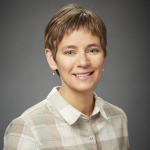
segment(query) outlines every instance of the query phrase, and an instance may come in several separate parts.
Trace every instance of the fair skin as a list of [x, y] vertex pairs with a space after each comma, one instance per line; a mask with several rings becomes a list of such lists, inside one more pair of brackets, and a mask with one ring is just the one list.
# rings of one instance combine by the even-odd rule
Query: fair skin
[[76, 30], [69, 34], [65, 34], [61, 42], [59, 43], [56, 56], [56, 62], [54, 61], [51, 50], [46, 48], [45, 52], [47, 59], [48, 62], [52, 70], [54, 70], [58, 69], [60, 76], [62, 86], [59, 91], [60, 93], [64, 98], [69, 103], [78, 110], [89, 117], [92, 114], [94, 106], [94, 102], [93, 93], [94, 87], [97, 83], [101, 75], [104, 63], [105, 62], [104, 53], [101, 47], [100, 40], [98, 36], [94, 35], [92, 35], [90, 31], [88, 32], [81, 29], [77, 30], [79, 31]]

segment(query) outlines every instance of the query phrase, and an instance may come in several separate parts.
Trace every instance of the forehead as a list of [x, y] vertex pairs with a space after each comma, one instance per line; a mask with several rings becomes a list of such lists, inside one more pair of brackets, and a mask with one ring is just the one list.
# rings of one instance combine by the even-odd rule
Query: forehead
[[92, 35], [91, 31], [86, 31], [82, 29], [78, 29], [80, 30], [74, 30], [74, 31], [70, 33], [66, 33], [63, 37], [61, 41], [58, 46], [59, 47], [60, 47], [67, 44], [68, 45], [85, 45], [95, 43], [100, 44], [100, 38], [96, 35]]

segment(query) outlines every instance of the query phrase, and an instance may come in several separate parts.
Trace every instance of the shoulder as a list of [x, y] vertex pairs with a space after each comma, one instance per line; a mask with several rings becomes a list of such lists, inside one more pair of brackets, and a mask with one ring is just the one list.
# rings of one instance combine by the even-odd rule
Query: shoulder
[[51, 115], [52, 109], [51, 105], [47, 99], [44, 100], [31, 107], [24, 112], [23, 113], [19, 118], [25, 121], [26, 124], [30, 126], [34, 126], [35, 124], [34, 125], [35, 120], [40, 120], [38, 119], [42, 120], [41, 119], [46, 117], [47, 115], [47, 117]]
[[48, 99], [46, 99], [42, 101], [29, 108], [25, 111], [17, 118], [12, 121], [9, 126], [10, 127], [12, 125], [17, 124], [27, 126], [33, 128], [31, 127], [35, 126], [35, 122], [37, 122], [37, 120], [41, 120], [45, 117], [47, 116], [47, 117], [51, 115], [52, 109], [50, 108], [52, 108], [50, 103], [46, 100]]
[[[51, 114], [52, 110], [51, 107], [51, 105], [46, 99], [28, 109], [20, 116], [12, 121], [11, 122], [8, 126], [5, 132], [4, 139], [4, 148], [11, 147], [10, 142], [9, 143], [10, 138], [14, 140], [15, 142], [19, 139], [21, 139], [24, 137], [29, 140], [32, 141], [32, 145], [37, 145], [36, 140], [37, 142], [37, 137], [35, 133], [35, 128], [46, 124], [46, 121], [47, 117], [52, 116]], [[15, 145], [18, 146], [19, 146], [19, 142]], [[23, 147], [27, 145], [25, 143]]]
[[104, 112], [105, 112], [108, 119], [106, 121], [104, 126], [105, 128], [106, 129], [110, 131], [109, 133], [113, 132], [114, 133], [115, 133], [116, 140], [117, 138], [119, 142], [123, 149], [123, 145], [125, 149], [129, 149], [128, 131], [128, 124], [127, 117], [124, 111], [120, 108], [106, 101], [101, 98], [98, 98], [101, 103], [100, 103]]
[[103, 108], [103, 109], [105, 112], [108, 118], [115, 118], [116, 116], [116, 118], [120, 117], [125, 119], [127, 122], [127, 117], [124, 111], [125, 110], [123, 110], [117, 106], [114, 105], [106, 101], [99, 97], [98, 98], [101, 102], [101, 104]]

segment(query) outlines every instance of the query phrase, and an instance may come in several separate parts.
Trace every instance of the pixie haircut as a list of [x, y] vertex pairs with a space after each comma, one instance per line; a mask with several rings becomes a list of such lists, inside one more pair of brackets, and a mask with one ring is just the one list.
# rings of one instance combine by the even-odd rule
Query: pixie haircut
[[[56, 13], [47, 25], [45, 29], [45, 41], [44, 39], [45, 44], [45, 48], [51, 49], [54, 60], [56, 61], [55, 58], [57, 50], [57, 48], [59, 44], [63, 38], [65, 34], [69, 34], [73, 32], [75, 30], [82, 29], [86, 31], [90, 31], [92, 35], [95, 35], [99, 37], [102, 48], [104, 52], [104, 57], [106, 57], [107, 53], [106, 49], [107, 41], [107, 34], [106, 27], [104, 23], [98, 15], [92, 11], [88, 9], [84, 8], [78, 6], [73, 4], [70, 4], [64, 7]], [[56, 69], [56, 71], [59, 76], [59, 73]]]

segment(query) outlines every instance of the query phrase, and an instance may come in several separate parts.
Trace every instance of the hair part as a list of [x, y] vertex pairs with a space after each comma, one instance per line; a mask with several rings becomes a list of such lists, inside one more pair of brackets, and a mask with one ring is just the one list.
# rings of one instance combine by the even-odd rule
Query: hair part
[[[64, 7], [56, 13], [47, 25], [45, 29], [45, 41], [44, 39], [45, 44], [45, 48], [51, 49], [54, 60], [56, 61], [55, 58], [57, 50], [57, 48], [59, 44], [63, 38], [65, 34], [69, 34], [76, 30], [82, 29], [86, 31], [90, 31], [92, 35], [95, 35], [99, 37], [102, 48], [104, 52], [104, 57], [106, 57], [107, 53], [106, 49], [107, 41], [107, 31], [104, 23], [98, 15], [92, 11], [88, 9], [80, 7], [74, 4], [70, 4]], [[59, 73], [57, 69], [56, 71], [59, 76]]]

